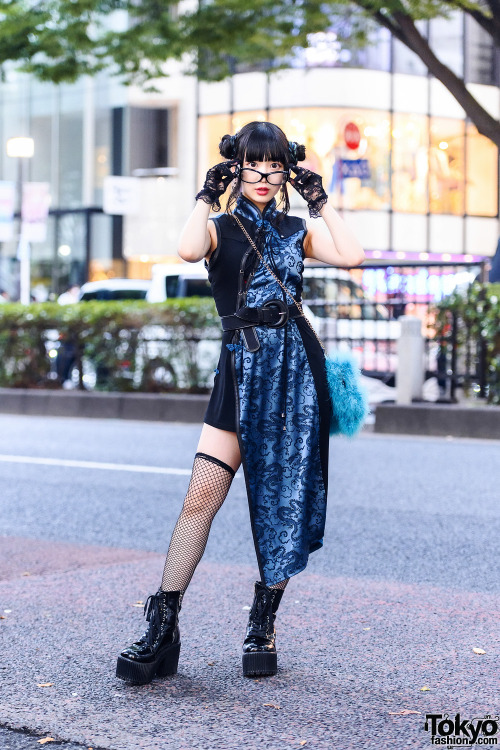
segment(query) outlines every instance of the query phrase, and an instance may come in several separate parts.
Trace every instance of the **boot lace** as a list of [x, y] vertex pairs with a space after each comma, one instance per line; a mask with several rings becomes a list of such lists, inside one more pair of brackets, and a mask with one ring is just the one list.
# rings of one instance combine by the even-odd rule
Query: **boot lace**
[[269, 635], [267, 626], [270, 626], [270, 617], [272, 602], [272, 597], [267, 596], [265, 592], [259, 596], [258, 596], [250, 613], [250, 622], [252, 633], [253, 635], [265, 638]]
[[149, 595], [144, 606], [144, 612], [149, 623], [149, 627], [140, 639], [140, 642], [153, 646], [154, 642], [161, 630], [162, 622], [162, 615], [160, 602], [161, 596], [159, 593]]

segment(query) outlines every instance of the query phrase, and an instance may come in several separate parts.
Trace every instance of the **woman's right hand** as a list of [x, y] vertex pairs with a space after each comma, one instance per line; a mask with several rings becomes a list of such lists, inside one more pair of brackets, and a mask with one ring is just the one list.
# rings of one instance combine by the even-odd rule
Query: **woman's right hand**
[[219, 202], [219, 198], [225, 191], [227, 187], [236, 176], [236, 168], [239, 163], [239, 159], [233, 159], [217, 164], [208, 170], [203, 188], [195, 197], [196, 200], [200, 199], [212, 206], [213, 211], [220, 211], [221, 207]]

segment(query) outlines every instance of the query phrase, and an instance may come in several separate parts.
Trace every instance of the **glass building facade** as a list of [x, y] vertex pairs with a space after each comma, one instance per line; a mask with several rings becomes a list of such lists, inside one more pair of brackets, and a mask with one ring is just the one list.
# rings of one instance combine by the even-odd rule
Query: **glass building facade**
[[[430, 253], [449, 255], [494, 255], [499, 236], [498, 148], [487, 138], [480, 135], [451, 94], [434, 78], [416, 55], [382, 28], [376, 29], [370, 46], [354, 53], [341, 47], [333, 30], [316, 36], [314, 48], [300, 52], [290, 63], [290, 69], [268, 76], [255, 70], [236, 73], [228, 82], [200, 84], [198, 181], [201, 185], [207, 168], [220, 160], [217, 144], [224, 133], [233, 133], [250, 120], [269, 120], [279, 125], [290, 139], [306, 144], [306, 160], [299, 165], [321, 174], [331, 202], [353, 228], [370, 257], [391, 257], [424, 258]], [[487, 34], [467, 15], [457, 11], [448, 18], [416, 23], [441, 61], [466, 82], [470, 91], [494, 118], [500, 119], [500, 57]], [[361, 159], [368, 163], [363, 175], [343, 177], [342, 162]], [[357, 149], [348, 148], [344, 135], [347, 124], [355, 124], [361, 137]], [[307, 218], [303, 199], [289, 186], [291, 210]]]
[[[35, 156], [25, 160], [23, 180], [50, 183], [51, 203], [46, 241], [31, 243], [32, 291], [37, 300], [59, 294], [71, 285], [109, 276], [149, 277], [153, 262], [178, 260], [176, 253], [178, 236], [191, 211], [207, 170], [221, 159], [217, 146], [224, 133], [234, 133], [251, 119], [275, 121], [290, 138], [306, 145], [307, 160], [300, 165], [320, 173], [332, 203], [353, 228], [368, 253], [451, 253], [493, 255], [499, 235], [498, 149], [474, 127], [451, 94], [430, 74], [419, 58], [382, 28], [374, 27], [369, 47], [355, 51], [344, 48], [333, 29], [314, 35], [312, 48], [290, 57], [287, 69], [267, 75], [256, 67], [236, 67], [234, 76], [222, 82], [198, 82], [175, 69], [174, 74], [157, 83], [161, 93], [146, 95], [104, 74], [69, 85], [45, 84], [5, 66], [6, 80], [0, 84], [0, 180], [18, 180], [17, 161], [6, 155], [5, 142], [13, 136], [31, 136], [35, 143]], [[500, 119], [500, 57], [485, 32], [467, 15], [458, 11], [449, 18], [416, 23], [442, 61], [465, 80], [472, 93], [496, 119]], [[134, 216], [113, 216], [103, 213], [103, 186], [106, 175], [142, 175], [143, 200]], [[0, 286], [16, 299], [19, 277], [16, 237], [0, 243]], [[369, 165], [365, 175], [344, 178], [338, 165], [345, 159], [362, 159]], [[348, 149], [344, 136], [346, 124], [355, 123], [361, 136], [357, 149]], [[297, 215], [308, 216], [303, 199], [289, 186], [291, 209]], [[178, 177], [166, 179], [160, 175], [163, 168], [178, 168]]]

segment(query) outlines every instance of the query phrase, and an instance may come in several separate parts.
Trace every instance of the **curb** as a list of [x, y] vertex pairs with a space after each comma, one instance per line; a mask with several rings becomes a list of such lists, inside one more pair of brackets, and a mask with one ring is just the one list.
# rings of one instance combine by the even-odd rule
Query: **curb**
[[374, 433], [408, 434], [434, 436], [449, 436], [500, 440], [500, 406], [465, 406], [453, 404], [430, 403], [415, 403], [408, 405], [401, 405], [389, 403], [381, 403], [377, 404]]
[[132, 420], [163, 421], [175, 421], [191, 423], [202, 423], [209, 400], [209, 394], [166, 394], [99, 392], [34, 389], [0, 388], [0, 413], [21, 415], [96, 418], [108, 418]]

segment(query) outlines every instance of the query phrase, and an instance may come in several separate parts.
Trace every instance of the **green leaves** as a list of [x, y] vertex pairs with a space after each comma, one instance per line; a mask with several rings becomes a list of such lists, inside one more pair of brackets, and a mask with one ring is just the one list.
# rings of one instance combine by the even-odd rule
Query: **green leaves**
[[186, 6], [172, 0], [42, 0], [0, 0], [0, 76], [6, 77], [1, 64], [12, 60], [21, 71], [32, 73], [41, 80], [73, 83], [82, 75], [94, 75], [104, 69], [120, 77], [123, 84], [142, 86], [146, 92], [159, 92], [154, 80], [168, 76], [167, 61], [178, 61], [177, 69], [206, 81], [219, 81], [236, 73], [251, 70], [274, 72], [297, 64], [297, 52], [315, 45], [315, 33], [331, 33], [342, 50], [359, 49], [375, 42], [374, 29], [381, 25], [420, 57], [431, 73], [446, 86], [481, 133], [500, 146], [500, 124], [471, 94], [464, 81], [445, 65], [416, 25], [416, 21], [439, 17], [448, 18], [453, 11], [462, 10], [473, 17], [494, 42], [500, 44], [500, 25], [490, 9], [498, 0], [380, 0], [249, 0], [203, 0]]
[[436, 334], [438, 338], [448, 338], [451, 332], [452, 322], [452, 316], [455, 316], [458, 351], [459, 356], [471, 357], [470, 350], [473, 343], [478, 351], [484, 341], [485, 346], [488, 387], [488, 403], [500, 404], [500, 283], [492, 284], [485, 284], [475, 281], [464, 291], [455, 291], [435, 306], [436, 318]]
[[57, 347], [56, 340], [71, 342], [75, 345], [75, 364], [80, 374], [80, 387], [84, 388], [86, 365], [97, 374], [96, 389], [114, 391], [159, 391], [176, 390], [180, 383], [185, 391], [206, 392], [213, 383], [213, 368], [217, 362], [199, 361], [198, 342], [207, 339], [220, 340], [220, 320], [212, 298], [186, 298], [157, 303], [142, 301], [103, 302], [93, 301], [67, 305], [47, 303], [25, 306], [19, 303], [0, 304], [0, 386], [15, 387], [44, 387], [61, 388], [61, 383], [54, 376], [47, 349]]

